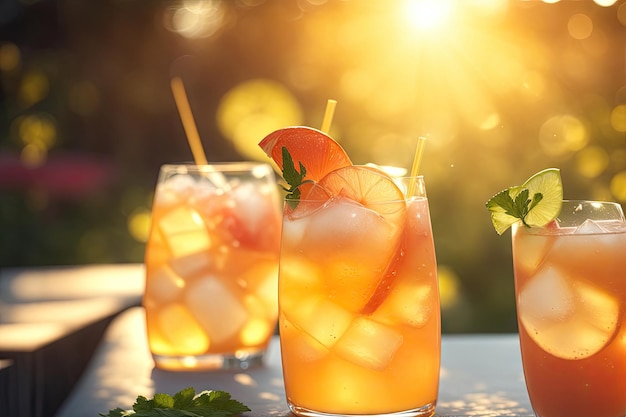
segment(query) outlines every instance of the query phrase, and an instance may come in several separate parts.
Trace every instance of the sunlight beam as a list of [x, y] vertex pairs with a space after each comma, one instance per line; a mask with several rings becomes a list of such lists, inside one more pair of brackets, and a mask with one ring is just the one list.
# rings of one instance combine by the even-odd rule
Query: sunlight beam
[[452, 10], [451, 0], [407, 0], [401, 9], [400, 9], [409, 27], [417, 31], [428, 31], [439, 30], [445, 27], [450, 19]]

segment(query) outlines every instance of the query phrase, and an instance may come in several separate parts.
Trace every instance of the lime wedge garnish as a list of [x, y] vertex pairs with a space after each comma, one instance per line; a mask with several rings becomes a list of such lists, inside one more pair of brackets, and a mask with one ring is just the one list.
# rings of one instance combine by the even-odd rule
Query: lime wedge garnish
[[543, 227], [557, 217], [560, 212], [563, 198], [563, 191], [560, 170], [556, 168], [550, 168], [539, 172], [530, 177], [523, 185], [511, 187], [500, 192], [490, 199], [486, 204], [487, 209], [491, 212], [491, 219], [496, 232], [500, 235], [515, 223], [521, 222], [528, 227]]

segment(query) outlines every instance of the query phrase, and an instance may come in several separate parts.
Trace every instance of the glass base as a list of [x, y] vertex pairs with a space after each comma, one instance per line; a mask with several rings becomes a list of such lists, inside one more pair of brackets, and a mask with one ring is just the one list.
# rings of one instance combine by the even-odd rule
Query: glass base
[[418, 408], [407, 410], [387, 413], [367, 414], [355, 414], [345, 413], [339, 414], [320, 412], [297, 406], [289, 402], [288, 405], [292, 413], [298, 416], [307, 417], [343, 417], [347, 416], [354, 417], [374, 417], [372, 416], [381, 417], [432, 417], [435, 413], [435, 402]]
[[168, 356], [153, 354], [153, 359], [157, 368], [172, 371], [193, 371], [216, 370], [247, 370], [253, 368], [262, 366], [264, 361], [265, 350], [251, 351], [239, 352], [232, 354], [215, 354], [180, 356]]

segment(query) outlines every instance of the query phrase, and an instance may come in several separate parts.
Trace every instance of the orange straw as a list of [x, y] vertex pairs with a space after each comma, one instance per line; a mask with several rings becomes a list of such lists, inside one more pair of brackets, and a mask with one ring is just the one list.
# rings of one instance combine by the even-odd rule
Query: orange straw
[[412, 167], [410, 175], [410, 179], [408, 192], [407, 197], [413, 196], [415, 185], [422, 159], [423, 155], [424, 145], [425, 147], [426, 137], [419, 137], [415, 153]]
[[192, 152], [196, 165], [206, 165], [208, 164], [201, 142], [200, 138], [182, 80], [178, 77], [176, 77], [171, 80], [171, 87], [179, 114], [181, 118], [188, 142]]
[[328, 133], [333, 119], [334, 113], [336, 107], [337, 101], [332, 99], [328, 99], [322, 124], [321, 131], [327, 133]]

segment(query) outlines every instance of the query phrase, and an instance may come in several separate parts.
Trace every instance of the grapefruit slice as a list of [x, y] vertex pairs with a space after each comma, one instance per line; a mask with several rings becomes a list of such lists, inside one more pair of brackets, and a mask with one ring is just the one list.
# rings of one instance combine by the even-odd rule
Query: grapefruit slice
[[352, 162], [342, 147], [328, 135], [316, 129], [309, 127], [287, 127], [273, 132], [266, 136], [259, 144], [265, 153], [283, 170], [282, 148], [286, 147], [292, 157], [295, 168], [302, 164], [306, 169], [306, 175], [303, 180], [309, 180], [318, 181], [328, 173], [338, 168], [352, 165]]

